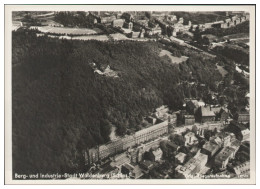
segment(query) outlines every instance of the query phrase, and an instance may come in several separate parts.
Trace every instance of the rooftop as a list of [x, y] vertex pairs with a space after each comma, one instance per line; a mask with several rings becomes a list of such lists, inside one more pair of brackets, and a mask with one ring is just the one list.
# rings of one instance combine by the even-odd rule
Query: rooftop
[[220, 147], [219, 145], [212, 142], [208, 142], [210, 141], [206, 142], [203, 146], [203, 150], [204, 149], [210, 152], [214, 152], [218, 150]]
[[215, 158], [215, 159], [220, 161], [224, 161], [229, 158], [232, 154], [233, 153], [235, 152], [235, 149], [231, 147], [227, 146], [228, 147], [225, 147], [219, 152]]
[[215, 116], [215, 113], [212, 111], [211, 111], [209, 106], [205, 107], [201, 107], [201, 110], [202, 116]]
[[185, 153], [180, 152], [174, 157], [180, 161], [183, 161], [185, 159], [186, 155]]

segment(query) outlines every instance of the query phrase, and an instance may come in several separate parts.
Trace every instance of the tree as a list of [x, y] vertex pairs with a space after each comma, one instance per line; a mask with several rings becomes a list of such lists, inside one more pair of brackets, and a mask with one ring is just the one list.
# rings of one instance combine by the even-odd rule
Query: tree
[[204, 133], [205, 140], [206, 138], [209, 142], [209, 140], [212, 135], [210, 130], [206, 130]]
[[170, 136], [170, 140], [176, 144], [176, 145], [180, 146], [184, 145], [185, 141], [184, 137], [181, 135], [175, 134], [171, 134]]
[[194, 34], [193, 41], [195, 41], [200, 45], [202, 42], [202, 37], [200, 33], [199, 27], [196, 27], [195, 32], [194, 30]]
[[151, 19], [151, 12], [145, 12], [145, 16], [149, 19]]
[[145, 152], [144, 155], [144, 159], [147, 160], [154, 161], [154, 156], [150, 150], [149, 152]]
[[205, 45], [209, 45], [210, 43], [208, 37], [204, 36], [202, 39], [202, 43]]
[[192, 132], [196, 134], [198, 130], [197, 126], [195, 125], [193, 125], [192, 128]]
[[179, 152], [181, 152], [187, 154], [190, 152], [189, 148], [185, 146], [181, 146], [178, 151]]

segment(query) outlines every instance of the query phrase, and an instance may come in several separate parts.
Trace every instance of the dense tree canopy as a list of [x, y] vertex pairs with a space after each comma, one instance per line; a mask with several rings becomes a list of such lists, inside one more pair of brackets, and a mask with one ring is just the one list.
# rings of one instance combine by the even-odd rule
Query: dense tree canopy
[[[215, 64], [196, 54], [191, 54], [187, 62], [180, 64], [172, 64], [168, 58], [158, 56], [163, 45], [157, 42], [137, 42], [129, 41], [121, 42], [75, 41], [52, 39], [45, 36], [39, 38], [31, 31], [21, 31], [13, 32], [12, 77], [12, 97], [13, 165], [14, 173], [31, 173], [35, 172], [50, 173], [80, 171], [83, 159], [82, 151], [93, 146], [107, 142], [112, 126], [116, 127], [117, 134], [124, 135], [128, 128], [136, 129], [137, 125], [142, 121], [142, 117], [147, 115], [157, 107], [163, 104], [169, 105], [171, 109], [176, 110], [182, 108], [183, 98], [187, 96], [190, 86], [179, 84], [183, 81], [197, 80], [211, 86], [222, 77], [215, 70]], [[108, 77], [95, 73], [90, 64], [94, 62], [99, 69], [110, 64], [110, 68], [118, 73], [118, 78]], [[194, 94], [198, 95], [202, 92], [198, 89]]]

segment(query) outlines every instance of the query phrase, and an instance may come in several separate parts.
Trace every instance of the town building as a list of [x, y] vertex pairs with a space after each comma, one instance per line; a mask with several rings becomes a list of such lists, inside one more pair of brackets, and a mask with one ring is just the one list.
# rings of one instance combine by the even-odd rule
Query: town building
[[[85, 160], [87, 164], [89, 163], [91, 164], [97, 161], [113, 155], [121, 152], [127, 149], [136, 145], [140, 145], [140, 144], [157, 138], [167, 133], [168, 133], [168, 120], [164, 121], [158, 121], [158, 123], [157, 124], [147, 128], [138, 131], [132, 135], [127, 135], [124, 137], [118, 138], [115, 140], [111, 141], [108, 143], [88, 150], [85, 154]], [[159, 141], [155, 140], [155, 144]]]
[[232, 141], [230, 146], [236, 151], [234, 153], [236, 154], [240, 147], [241, 143], [239, 140], [235, 139], [233, 140]]
[[121, 169], [121, 166], [126, 163], [130, 163], [131, 161], [130, 157], [129, 156], [126, 152], [119, 154], [114, 156], [114, 157], [111, 158], [112, 162], [109, 164], [113, 167], [116, 167]]
[[204, 154], [200, 153], [198, 153], [192, 158], [184, 165], [178, 165], [175, 169], [176, 172], [181, 176], [185, 178], [191, 178], [201, 171], [205, 166], [208, 160], [208, 156]]
[[236, 153], [236, 149], [233, 148], [229, 146], [224, 147], [216, 156], [215, 159], [215, 166], [221, 170], [224, 170], [226, 167], [229, 161], [230, 160], [234, 158]]
[[107, 175], [103, 178], [111, 178], [112, 175], [115, 175], [119, 173], [120, 171], [121, 170], [117, 167], [113, 167], [108, 163], [110, 162], [106, 163], [102, 165], [96, 170], [93, 173], [93, 174], [98, 175], [98, 174], [101, 175]]
[[221, 24], [221, 28], [229, 28], [229, 22], [226, 22]]
[[246, 21], [246, 17], [244, 16], [242, 16], [241, 19], [241, 23]]
[[133, 26], [133, 24], [134, 23], [130, 22], [125, 23], [127, 24], [127, 28], [131, 30], [132, 30]]
[[147, 128], [141, 130], [136, 132], [134, 137], [135, 137], [136, 144], [139, 145], [139, 144], [149, 140], [157, 138], [162, 135], [168, 133], [168, 122], [167, 120], [162, 122]]
[[215, 115], [219, 114], [220, 111], [222, 107], [218, 106], [210, 106], [210, 110], [214, 112]]
[[187, 125], [193, 125], [195, 123], [195, 119], [194, 115], [184, 115], [184, 124]]
[[156, 148], [158, 149], [152, 151], [152, 153], [154, 161], [160, 161], [162, 157], [163, 153], [161, 149], [160, 148]]
[[201, 100], [199, 100], [199, 101], [195, 99], [191, 99], [190, 101], [190, 99], [186, 101], [186, 109], [189, 114], [195, 114], [199, 107], [204, 106], [205, 106], [205, 102], [204, 102]]
[[42, 23], [43, 26], [47, 26], [56, 27], [64, 27], [64, 25], [59, 23], [52, 20], [48, 20], [48, 21]]
[[217, 120], [221, 121], [222, 122], [227, 122], [228, 118], [229, 118], [229, 114], [227, 109], [225, 108], [221, 108], [219, 112], [217, 114]]
[[213, 28], [212, 27], [213, 23], [205, 23], [204, 25], [205, 29]]
[[138, 153], [138, 149], [134, 149], [136, 148], [129, 150], [129, 154], [131, 162], [132, 163], [137, 163], [138, 162], [137, 159]]
[[188, 113], [194, 115], [195, 113], [198, 109], [200, 107], [198, 103], [198, 100], [190, 100], [186, 102], [186, 109]]
[[221, 144], [219, 144], [215, 142], [211, 141], [207, 141], [203, 146], [201, 150], [201, 154], [202, 153], [207, 155], [209, 159], [215, 155], [221, 147]]
[[131, 38], [139, 38], [140, 36], [141, 31], [140, 33], [140, 31], [136, 32], [132, 31], [131, 34]]
[[175, 15], [166, 15], [165, 17], [166, 21], [168, 21], [176, 23], [177, 20], [177, 16]]
[[240, 146], [239, 150], [237, 151], [241, 154], [243, 154], [243, 155], [248, 161], [250, 158], [250, 145], [249, 141], [243, 141]]
[[177, 117], [176, 113], [171, 113], [173, 114], [169, 114], [168, 117], [168, 123], [170, 126], [174, 126], [174, 128], [177, 124]]
[[148, 160], [143, 160], [145, 161], [140, 162], [140, 168], [144, 171], [142, 172], [149, 173], [150, 170], [154, 167], [154, 163], [153, 162]]
[[249, 141], [250, 139], [250, 130], [248, 129], [243, 129], [245, 130], [241, 130], [241, 133], [243, 137], [242, 141]]
[[207, 125], [207, 129], [212, 131], [216, 130], [218, 132], [224, 128], [226, 126], [222, 123], [224, 122], [218, 121], [210, 121], [212, 122], [203, 123]]
[[135, 138], [134, 135], [125, 135], [122, 139], [123, 146], [123, 150], [126, 150], [130, 148], [136, 144], [135, 142]]
[[165, 155], [167, 157], [171, 157], [176, 155], [179, 148], [179, 146], [174, 143], [170, 141], [167, 141], [166, 145], [167, 149], [167, 151]]
[[234, 167], [233, 169], [236, 175], [250, 175], [250, 161], [247, 161], [243, 163]]
[[198, 139], [193, 132], [189, 132], [184, 136], [185, 140], [185, 146], [190, 146], [195, 144], [198, 143]]
[[141, 169], [140, 169], [139, 165], [126, 163], [123, 166], [122, 164], [121, 173], [126, 175], [130, 177], [131, 178], [136, 179], [140, 178], [143, 174]]
[[19, 21], [12, 21], [12, 31], [17, 31], [19, 28], [23, 26], [23, 23]]
[[197, 133], [197, 135], [201, 137], [202, 138], [204, 138], [204, 134], [205, 130], [204, 128], [198, 128]]
[[225, 132], [219, 132], [221, 133], [217, 133], [216, 136], [217, 137], [219, 137], [220, 138], [222, 142], [222, 146], [227, 147], [225, 146], [230, 146], [231, 144], [231, 139], [232, 135], [231, 134], [233, 133]]
[[111, 15], [111, 16], [104, 17], [100, 17], [100, 23], [103, 24], [110, 24], [115, 20], [117, 19], [115, 15]]
[[146, 120], [150, 123], [154, 125], [155, 124], [157, 119], [155, 117], [149, 116], [145, 118], [147, 119]]
[[175, 157], [177, 163], [182, 164], [183, 164], [187, 155], [185, 153], [179, 152]]
[[88, 150], [84, 153], [85, 161], [86, 164], [91, 164], [96, 162], [100, 159], [99, 158], [98, 148], [92, 148]]
[[243, 112], [239, 112], [238, 115], [238, 122], [242, 123], [246, 123], [250, 121], [250, 116], [249, 112], [245, 111]]
[[207, 107], [201, 107], [199, 108], [197, 116], [198, 116], [198, 120], [201, 122], [211, 122], [215, 120], [215, 113], [212, 111], [211, 110], [209, 106], [205, 106]]
[[123, 19], [116, 19], [112, 21], [112, 26], [114, 27], [118, 27], [122, 28], [124, 24], [125, 20]]
[[90, 23], [95, 24], [100, 23], [100, 21], [101, 21], [99, 16], [92, 13], [89, 13], [86, 17], [87, 21]]
[[132, 14], [130, 13], [124, 12], [121, 16], [121, 18], [126, 20], [128, 22], [133, 22], [134, 19]]

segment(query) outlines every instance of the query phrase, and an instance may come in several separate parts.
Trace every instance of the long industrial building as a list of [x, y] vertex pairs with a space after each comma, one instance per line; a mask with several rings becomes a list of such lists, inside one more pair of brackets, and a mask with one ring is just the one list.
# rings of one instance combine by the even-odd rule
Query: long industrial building
[[159, 137], [167, 133], [168, 133], [168, 120], [164, 121], [162, 121], [159, 123], [150, 127], [140, 130], [131, 135], [127, 135], [121, 138], [115, 140], [103, 145], [97, 146], [86, 151], [85, 154], [85, 160], [86, 164], [91, 164], [120, 152], [127, 150], [127, 149], [136, 145], [139, 145], [148, 141]]

